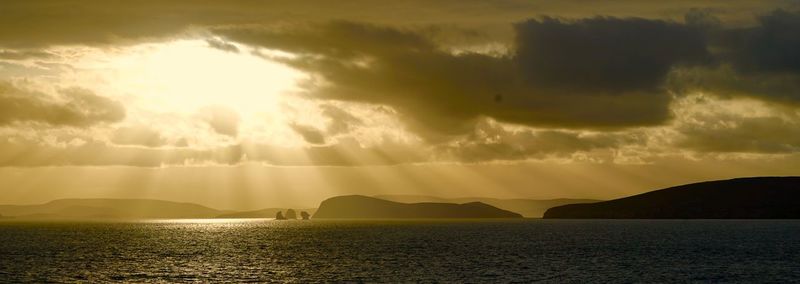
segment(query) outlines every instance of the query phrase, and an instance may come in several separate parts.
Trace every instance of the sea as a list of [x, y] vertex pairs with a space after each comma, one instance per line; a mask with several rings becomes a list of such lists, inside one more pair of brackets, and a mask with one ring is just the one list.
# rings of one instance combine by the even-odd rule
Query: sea
[[535, 283], [783, 283], [800, 282], [800, 220], [559, 220], [537, 219], [511, 220], [428, 220], [280, 221], [263, 219], [89, 221], [0, 221], [0, 283], [29, 282], [33, 283], [180, 282], [225, 283], [259, 282], [302, 283], [332, 282], [369, 283]]

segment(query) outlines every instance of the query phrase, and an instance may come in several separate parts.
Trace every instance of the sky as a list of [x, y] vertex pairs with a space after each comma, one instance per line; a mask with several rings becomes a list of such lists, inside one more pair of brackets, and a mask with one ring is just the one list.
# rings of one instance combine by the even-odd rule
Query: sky
[[800, 1], [219, 1], [8, 1], [0, 6], [0, 204], [34, 204], [60, 198], [150, 198], [199, 203], [218, 208], [243, 210], [277, 206], [315, 207], [322, 199], [343, 194], [420, 194], [446, 197], [549, 198], [584, 198], [611, 199], [685, 183], [746, 176], [800, 175]]

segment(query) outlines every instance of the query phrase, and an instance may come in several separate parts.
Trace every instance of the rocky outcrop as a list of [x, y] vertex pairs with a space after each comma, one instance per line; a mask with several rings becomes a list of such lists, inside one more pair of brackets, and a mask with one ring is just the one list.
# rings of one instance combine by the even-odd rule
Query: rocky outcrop
[[295, 210], [291, 209], [287, 209], [286, 213], [285, 215], [286, 219], [293, 219], [291, 220], [297, 219], [296, 213]]

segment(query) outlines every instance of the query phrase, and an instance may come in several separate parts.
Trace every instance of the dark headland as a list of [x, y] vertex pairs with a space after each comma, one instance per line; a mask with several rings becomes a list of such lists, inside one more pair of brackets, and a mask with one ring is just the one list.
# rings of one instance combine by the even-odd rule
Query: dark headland
[[572, 204], [555, 207], [545, 211], [544, 218], [607, 219], [796, 219], [800, 218], [800, 177], [753, 177], [695, 183], [658, 190], [615, 200], [585, 204]]
[[418, 218], [523, 218], [520, 214], [504, 210], [479, 202], [473, 202], [461, 204], [427, 202], [423, 203], [400, 203], [371, 197], [356, 195], [349, 195], [330, 198], [322, 202], [312, 218], [319, 219], [395, 219]]

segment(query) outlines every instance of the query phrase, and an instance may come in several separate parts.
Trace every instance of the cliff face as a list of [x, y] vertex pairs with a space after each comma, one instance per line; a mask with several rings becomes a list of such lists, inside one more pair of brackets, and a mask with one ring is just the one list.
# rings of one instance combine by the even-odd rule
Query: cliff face
[[546, 211], [543, 218], [576, 218], [627, 219], [789, 219], [800, 218], [800, 177], [756, 177], [704, 182], [678, 186], [614, 200], [585, 204], [573, 204], [555, 207]]
[[461, 204], [439, 203], [400, 203], [364, 196], [352, 195], [335, 197], [326, 200], [321, 203], [313, 218], [350, 219], [390, 219], [413, 218], [522, 218], [520, 214], [504, 210], [479, 202]]

